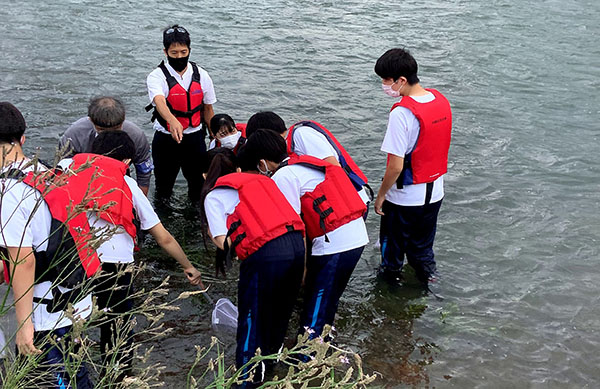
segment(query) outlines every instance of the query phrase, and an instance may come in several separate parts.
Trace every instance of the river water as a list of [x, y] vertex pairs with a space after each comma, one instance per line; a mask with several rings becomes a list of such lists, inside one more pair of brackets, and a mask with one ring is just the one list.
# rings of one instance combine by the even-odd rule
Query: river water
[[[367, 369], [382, 373], [380, 384], [390, 387], [417, 386], [446, 387], [597, 387], [600, 347], [599, 261], [600, 221], [599, 167], [594, 158], [600, 155], [600, 38], [600, 2], [589, 0], [510, 1], [506, 0], [344, 1], [270, 1], [228, 2], [88, 1], [16, 2], [0, 0], [0, 100], [12, 101], [24, 112], [28, 125], [26, 151], [52, 158], [58, 137], [71, 122], [86, 114], [87, 102], [92, 95], [110, 94], [122, 97], [128, 107], [128, 117], [153, 135], [144, 106], [147, 102], [145, 77], [161, 59], [161, 29], [176, 21], [189, 29], [192, 37], [192, 57], [212, 75], [218, 99], [214, 112], [226, 112], [242, 123], [257, 110], [274, 110], [289, 124], [306, 117], [321, 122], [337, 135], [377, 187], [386, 158], [379, 150], [392, 100], [384, 95], [373, 69], [375, 60], [390, 47], [410, 48], [419, 63], [422, 85], [443, 91], [453, 106], [454, 128], [446, 190], [435, 248], [442, 279], [443, 302], [423, 295], [410, 279], [407, 286], [393, 290], [373, 277], [379, 254], [373, 249], [366, 250], [342, 299], [337, 322], [340, 343], [362, 353]], [[192, 343], [205, 343], [211, 334], [207, 305], [200, 299], [187, 302], [183, 311], [169, 319], [175, 335], [157, 345], [161, 359], [169, 365], [163, 377], [170, 386], [177, 387], [193, 357]], [[209, 274], [212, 260], [201, 250], [198, 222], [184, 209], [163, 220]], [[161, 260], [149, 259], [156, 280], [173, 273], [175, 294], [187, 288], [181, 277]], [[215, 286], [216, 293], [235, 297], [235, 281]], [[376, 239], [379, 218], [372, 212], [367, 223], [372, 241]], [[179, 208], [184, 208], [185, 191], [182, 179], [178, 183]]]

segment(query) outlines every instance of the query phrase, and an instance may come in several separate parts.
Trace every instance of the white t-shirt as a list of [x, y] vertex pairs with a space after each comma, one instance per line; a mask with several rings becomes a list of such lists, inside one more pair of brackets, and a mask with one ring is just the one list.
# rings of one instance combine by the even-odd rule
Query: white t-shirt
[[[147, 87], [150, 101], [154, 106], [154, 96], [161, 95], [167, 98], [169, 94], [169, 88], [163, 71], [158, 67], [147, 76]], [[200, 81], [203, 93], [203, 104], [213, 104], [217, 102], [216, 96], [212, 80], [207, 72], [202, 67], [198, 66]], [[165, 65], [168, 71], [187, 92], [191, 83], [193, 72], [193, 67], [189, 63], [182, 77], [165, 60]], [[158, 121], [154, 121], [154, 130], [169, 133]], [[202, 125], [195, 127], [189, 127], [182, 133], [189, 134], [198, 131], [202, 128]]]
[[[96, 250], [99, 257], [102, 262], [111, 263], [131, 263], [135, 260], [133, 256], [135, 243], [131, 236], [127, 233], [123, 227], [114, 225], [102, 219], [98, 218], [96, 214], [92, 212], [88, 212], [88, 220], [94, 234], [97, 237], [104, 233], [109, 232], [113, 233], [110, 239], [101, 244]], [[161, 222], [149, 201], [138, 186], [135, 180], [129, 176], [125, 176], [124, 179], [131, 191], [132, 195], [132, 202], [142, 230], [148, 230]], [[72, 163], [73, 159], [64, 159], [59, 162], [59, 166], [66, 170]]]
[[[294, 152], [299, 155], [309, 155], [320, 159], [324, 159], [333, 156], [339, 162], [340, 158], [337, 152], [331, 144], [323, 134], [308, 126], [302, 126], [295, 129], [293, 133], [294, 148]], [[358, 193], [365, 204], [370, 202], [369, 196], [363, 187]]]
[[[420, 123], [413, 113], [408, 109], [404, 107], [397, 107], [390, 113], [387, 130], [381, 148], [385, 153], [392, 154], [403, 158], [414, 149], [419, 135], [420, 127]], [[397, 205], [408, 206], [420, 206], [425, 204], [426, 190], [427, 184], [404, 185], [402, 189], [398, 189], [395, 183], [386, 194], [385, 199]], [[443, 181], [443, 175], [434, 181], [433, 190], [430, 202], [433, 203], [442, 200], [444, 196]], [[429, 92], [425, 95], [421, 96], [411, 96], [417, 103], [425, 103], [433, 101], [435, 98], [433, 94]]]
[[[318, 170], [300, 165], [293, 165], [280, 168], [272, 177], [276, 184], [297, 213], [301, 214], [301, 203], [300, 199], [305, 193], [313, 191], [325, 178], [325, 174]], [[360, 217], [326, 234], [329, 242], [326, 242], [325, 235], [314, 238], [312, 242], [312, 255], [316, 256], [339, 253], [363, 246], [369, 242], [365, 223], [362, 217]]]
[[[0, 247], [31, 247], [38, 252], [47, 249], [47, 241], [50, 234], [51, 215], [47, 205], [41, 198], [40, 193], [26, 184], [14, 179], [0, 179], [0, 229]], [[64, 316], [64, 312], [50, 313], [46, 310], [46, 304], [34, 303], [32, 319], [35, 331], [44, 331], [58, 329], [72, 324], [71, 320]], [[86, 318], [91, 314], [92, 296], [88, 294], [73, 307], [82, 318]], [[51, 284], [50, 280], [34, 285], [33, 290], [34, 297], [52, 299]], [[34, 170], [34, 166], [24, 167], [25, 162], [20, 165], [25, 173]], [[70, 289], [57, 286], [62, 293]], [[13, 164], [12, 167], [19, 168], [19, 164]], [[8, 171], [11, 167], [7, 167], [1, 171]]]
[[216, 188], [207, 194], [204, 203], [205, 211], [210, 231], [212, 238], [223, 235], [227, 235], [228, 231], [227, 224], [227, 218], [234, 212], [235, 208], [240, 202], [238, 192], [237, 190], [230, 188]]

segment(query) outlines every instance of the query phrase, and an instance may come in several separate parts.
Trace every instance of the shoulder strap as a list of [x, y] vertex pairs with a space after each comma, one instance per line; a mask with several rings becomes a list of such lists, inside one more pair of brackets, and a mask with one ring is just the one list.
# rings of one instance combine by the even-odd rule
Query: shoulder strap
[[200, 76], [198, 67], [195, 62], [190, 61], [189, 63], [191, 64], [193, 71], [192, 77], [192, 81], [196, 81], [196, 82], [200, 83]]
[[20, 170], [15, 168], [12, 168], [4, 172], [0, 173], [0, 178], [4, 179], [8, 178], [13, 179], [19, 179], [25, 176], [24, 172]]
[[160, 61], [162, 62], [157, 66], [160, 68], [164, 75], [166, 79], [168, 86], [169, 91], [171, 89], [177, 84], [177, 80], [171, 75], [165, 65], [164, 61]]

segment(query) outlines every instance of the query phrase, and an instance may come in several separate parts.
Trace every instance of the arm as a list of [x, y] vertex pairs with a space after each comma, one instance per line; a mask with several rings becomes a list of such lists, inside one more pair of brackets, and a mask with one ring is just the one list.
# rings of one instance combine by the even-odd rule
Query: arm
[[336, 166], [341, 166], [337, 159], [333, 156], [328, 156], [330, 157], [323, 158], [324, 161]]
[[33, 298], [33, 289], [35, 270], [35, 259], [31, 247], [24, 248], [14, 247], [7, 247], [8, 255], [10, 259], [10, 263], [14, 264], [14, 271], [12, 268], [11, 283], [15, 304], [16, 317], [18, 325], [18, 329], [15, 342], [20, 353], [26, 355], [38, 354], [42, 351], [35, 347], [33, 343], [34, 335], [34, 329], [32, 320]]
[[224, 250], [224, 245], [226, 237], [226, 235], [218, 235], [220, 236], [213, 237], [211, 238], [215, 244], [216, 246], [222, 250]]
[[383, 180], [374, 203], [374, 208], [376, 213], [380, 215], [385, 215], [381, 210], [382, 205], [385, 199], [385, 196], [389, 189], [395, 184], [401, 173], [403, 169], [404, 159], [403, 157], [399, 157], [393, 154], [389, 154], [389, 162], [385, 172]]
[[199, 285], [203, 287], [200, 272], [192, 265], [181, 247], [175, 239], [164, 227], [161, 222], [157, 224], [149, 230], [150, 234], [155, 238], [160, 247], [180, 264], [188, 280], [194, 285]]
[[153, 164], [150, 156], [147, 157], [149, 158], [140, 163], [135, 163], [134, 165], [136, 172], [136, 181], [138, 186], [146, 197], [148, 195], [150, 179], [153, 168]]
[[146, 196], [148, 195], [149, 187], [150, 186], [139, 186], [142, 191]]
[[171, 135], [176, 142], [179, 143], [181, 142], [183, 134], [183, 127], [177, 119], [171, 112], [167, 105], [165, 96], [161, 95], [156, 95], [153, 100], [154, 103], [158, 112], [161, 116], [168, 124]]
[[[206, 104], [204, 105], [203, 114], [204, 122], [206, 123], [208, 128], [210, 122], [214, 115], [213, 105], [211, 104]], [[210, 130], [211, 129], [207, 128], [207, 133], [210, 134]]]

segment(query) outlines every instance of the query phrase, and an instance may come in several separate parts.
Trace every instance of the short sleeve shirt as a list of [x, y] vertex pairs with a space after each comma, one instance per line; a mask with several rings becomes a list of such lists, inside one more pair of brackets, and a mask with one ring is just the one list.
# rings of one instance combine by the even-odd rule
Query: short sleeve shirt
[[218, 236], [227, 235], [228, 231], [227, 224], [227, 217], [234, 213], [236, 206], [240, 203], [238, 192], [237, 190], [230, 188], [216, 188], [207, 194], [204, 203], [205, 211], [210, 231], [213, 238]]
[[[150, 101], [154, 106], [154, 99], [157, 95], [161, 95], [167, 98], [169, 94], [169, 87], [166, 78], [161, 69], [157, 67], [147, 76], [147, 87]], [[211, 78], [207, 72], [202, 67], [198, 66], [200, 81], [203, 93], [203, 104], [213, 104], [217, 102], [214, 86]], [[165, 60], [165, 65], [168, 71], [187, 92], [191, 83], [193, 72], [191, 64], [188, 65], [183, 75], [179, 75]], [[191, 128], [191, 127], [186, 128], [183, 133], [188, 134], [198, 131], [202, 128], [202, 124], [200, 126]], [[169, 133], [166, 129], [156, 121], [154, 123], [154, 130]]]
[[[95, 235], [110, 233], [112, 234], [110, 238], [104, 242], [97, 248], [97, 252], [102, 262], [113, 263], [132, 263], [134, 260], [133, 252], [134, 254], [135, 243], [131, 236], [127, 233], [123, 227], [115, 225], [97, 217], [95, 213], [89, 211], [88, 218], [90, 226]], [[149, 201], [143, 193], [136, 183], [131, 177], [125, 176], [124, 179], [132, 194], [132, 201], [134, 209], [142, 230], [148, 230], [161, 222]], [[59, 162], [59, 166], [66, 168], [71, 165], [73, 159], [65, 159]]]

